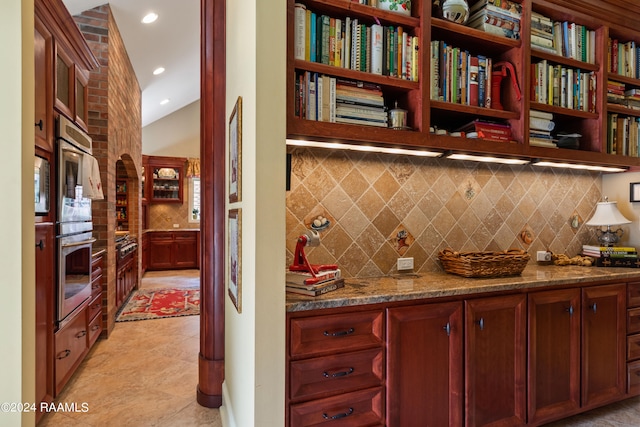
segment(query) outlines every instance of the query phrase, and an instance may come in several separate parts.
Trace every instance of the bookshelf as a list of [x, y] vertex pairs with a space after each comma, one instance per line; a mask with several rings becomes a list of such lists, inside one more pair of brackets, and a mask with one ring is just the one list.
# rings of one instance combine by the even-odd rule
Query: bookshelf
[[[640, 117], [640, 109], [607, 102], [607, 81], [612, 80], [624, 84], [626, 90], [640, 88], [640, 78], [617, 74], [607, 68], [608, 39], [640, 43], [640, 34], [634, 28], [627, 10], [610, 2], [598, 9], [599, 2], [587, 1], [579, 9], [569, 0], [513, 0], [522, 6], [520, 38], [514, 39], [493, 34], [432, 16], [432, 2], [427, 0], [413, 0], [411, 17], [344, 0], [288, 0], [287, 111], [287, 138], [322, 141], [342, 141], [351, 143], [440, 150], [452, 150], [485, 154], [632, 168], [640, 168], [640, 159], [634, 155], [611, 154], [607, 140], [610, 133], [607, 117], [611, 113], [629, 117], [631, 122]], [[295, 57], [295, 3], [300, 3], [308, 10], [343, 21], [348, 17], [370, 26], [379, 22], [383, 27], [401, 27], [417, 40], [419, 75], [416, 81], [325, 64]], [[395, 102], [407, 112], [409, 129], [401, 130], [380, 127], [309, 120], [296, 114], [297, 76], [305, 72], [378, 85], [381, 89], [386, 107], [392, 110]], [[500, 98], [503, 109], [493, 108], [446, 101], [434, 95], [430, 77], [431, 58], [430, 49], [432, 41], [442, 41], [474, 56], [480, 55], [492, 58], [493, 63], [506, 62], [512, 64], [521, 94], [520, 99], [508, 77], [503, 78]], [[559, 69], [570, 69], [581, 75], [591, 75], [596, 87], [588, 108], [570, 108], [550, 102], [542, 102], [531, 94], [537, 77], [531, 67], [539, 63], [544, 63]], [[542, 15], [554, 21], [575, 23], [593, 32], [590, 44], [593, 50], [592, 58], [576, 59], [531, 45], [532, 13]], [[555, 129], [582, 134], [579, 149], [541, 147], [529, 144], [529, 110], [536, 110], [552, 113]], [[511, 126], [512, 144], [434, 134], [433, 128], [453, 130], [475, 119], [504, 122]], [[471, 7], [477, 2], [469, 0]]]
[[129, 230], [128, 223], [129, 219], [128, 202], [127, 181], [124, 179], [116, 179], [116, 205], [115, 209], [116, 213], [117, 229], [120, 230]]

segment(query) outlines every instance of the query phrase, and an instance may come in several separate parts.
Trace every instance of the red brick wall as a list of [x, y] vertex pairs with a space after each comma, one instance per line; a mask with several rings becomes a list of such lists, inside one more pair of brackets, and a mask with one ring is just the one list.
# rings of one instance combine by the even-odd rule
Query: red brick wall
[[139, 187], [141, 172], [141, 90], [116, 23], [108, 5], [103, 5], [74, 17], [80, 29], [100, 64], [100, 68], [93, 71], [90, 76], [88, 98], [89, 132], [93, 139], [94, 156], [98, 159], [105, 196], [105, 200], [93, 202], [94, 235], [97, 239], [96, 246], [107, 249], [105, 262], [106, 270], [103, 293], [103, 324], [108, 335], [115, 325], [116, 308], [115, 303], [116, 265], [115, 242], [116, 218], [115, 203], [116, 163], [118, 159], [122, 159], [128, 174], [127, 187], [132, 194], [129, 199], [129, 233], [140, 241], [139, 217], [140, 205]]

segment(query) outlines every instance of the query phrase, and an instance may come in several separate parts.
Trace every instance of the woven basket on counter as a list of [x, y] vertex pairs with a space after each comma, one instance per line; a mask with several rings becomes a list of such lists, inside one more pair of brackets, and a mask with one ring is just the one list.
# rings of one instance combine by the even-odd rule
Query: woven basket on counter
[[512, 249], [501, 252], [486, 251], [482, 252], [457, 252], [448, 248], [439, 252], [438, 256], [444, 268], [447, 273], [456, 274], [465, 277], [503, 277], [517, 275], [521, 274], [530, 258], [529, 254], [525, 251], [517, 249]]

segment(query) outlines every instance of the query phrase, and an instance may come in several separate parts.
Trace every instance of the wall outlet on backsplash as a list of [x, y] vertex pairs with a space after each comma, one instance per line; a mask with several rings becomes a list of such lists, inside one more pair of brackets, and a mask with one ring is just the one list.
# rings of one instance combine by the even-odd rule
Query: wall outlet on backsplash
[[413, 257], [407, 257], [403, 258], [398, 258], [397, 261], [397, 267], [398, 271], [405, 270], [412, 270], [414, 267], [414, 261]]
[[179, 228], [180, 226], [180, 224], [175, 224], [174, 222], [173, 227], [174, 228]]

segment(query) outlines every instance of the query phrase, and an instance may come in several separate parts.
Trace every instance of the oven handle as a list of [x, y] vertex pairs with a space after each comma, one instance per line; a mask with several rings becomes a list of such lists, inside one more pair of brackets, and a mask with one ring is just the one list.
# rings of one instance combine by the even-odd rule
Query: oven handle
[[62, 248], [74, 247], [96, 242], [97, 238], [93, 238], [91, 239], [79, 242], [75, 242], [66, 244], [62, 244]]

